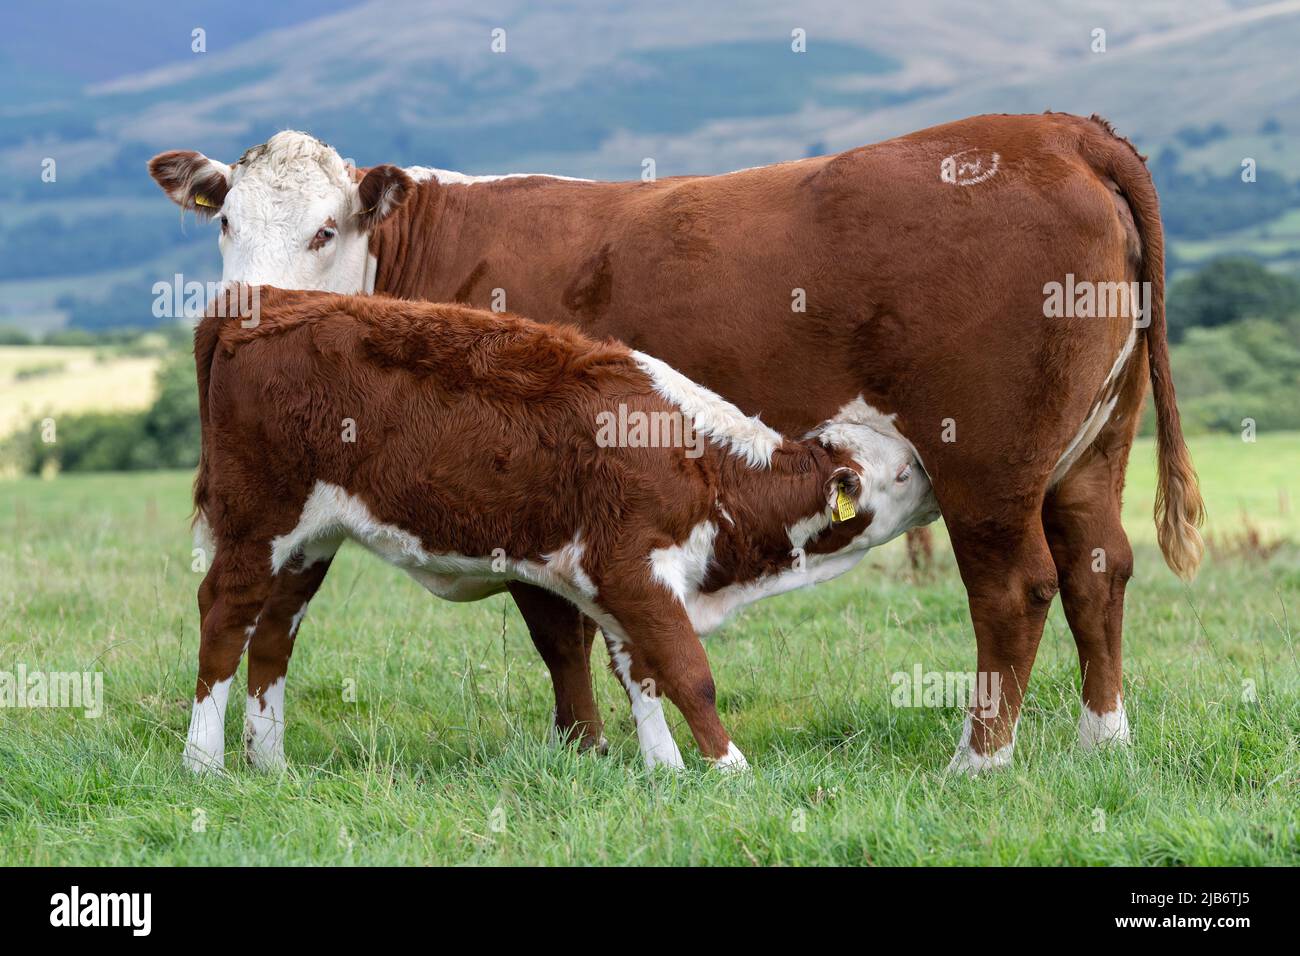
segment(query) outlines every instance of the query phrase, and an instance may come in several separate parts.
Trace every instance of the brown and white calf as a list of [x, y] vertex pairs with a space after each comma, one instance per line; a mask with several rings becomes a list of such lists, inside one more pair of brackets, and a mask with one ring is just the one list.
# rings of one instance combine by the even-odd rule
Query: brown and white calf
[[907, 443], [878, 432], [872, 417], [826, 424], [801, 441], [791, 441], [655, 359], [612, 342], [594, 343], [574, 330], [457, 306], [262, 288], [257, 291], [255, 325], [232, 309], [203, 319], [196, 332], [203, 454], [195, 486], [196, 513], [211, 536], [215, 556], [199, 591], [201, 634], [198, 683], [184, 759], [194, 770], [223, 765], [223, 713], [231, 680], [247, 644], [250, 654], [246, 749], [256, 765], [283, 764], [284, 680], [302, 607], [284, 606], [275, 582], [287, 576], [322, 577], [342, 541], [351, 539], [404, 570], [437, 596], [474, 601], [521, 581], [561, 596], [600, 624], [617, 674], [627, 688], [646, 764], [682, 765], [658, 701], [663, 694], [682, 711], [703, 754], [723, 767], [745, 765], [715, 713], [713, 680], [698, 637], [753, 600], [843, 573], [870, 548], [938, 515], [927, 477]]
[[[877, 409], [929, 467], [967, 595], [978, 648], [977, 669], [1004, 690], [995, 718], [972, 712], [951, 767], [975, 770], [1009, 761], [1021, 703], [1050, 605], [1059, 590], [1084, 675], [1079, 740], [1084, 747], [1129, 737], [1121, 677], [1124, 594], [1134, 563], [1119, 507], [1127, 462], [1149, 380], [1155, 400], [1159, 479], [1155, 511], [1160, 546], [1173, 570], [1190, 577], [1200, 560], [1202, 503], [1179, 423], [1165, 334], [1163, 240], [1157, 195], [1142, 157], [1102, 119], [1056, 114], [975, 116], [861, 148], [717, 176], [674, 176], [651, 182], [591, 182], [536, 175], [473, 177], [425, 167], [349, 169], [335, 150], [303, 133], [281, 132], [230, 166], [189, 150], [159, 154], [149, 171], [175, 203], [220, 219], [224, 279], [488, 306], [499, 302], [537, 321], [578, 326], [594, 337], [612, 336], [655, 356], [787, 434], [797, 434], [848, 409]], [[510, 588], [555, 679], [558, 725], [600, 735], [585, 655], [595, 629], [560, 598], [517, 582]], [[1048, 289], [1104, 290], [1134, 284], [1149, 290], [1140, 322], [1131, 307], [1048, 310]], [[320, 577], [280, 581], [282, 603], [296, 608], [311, 598]]]

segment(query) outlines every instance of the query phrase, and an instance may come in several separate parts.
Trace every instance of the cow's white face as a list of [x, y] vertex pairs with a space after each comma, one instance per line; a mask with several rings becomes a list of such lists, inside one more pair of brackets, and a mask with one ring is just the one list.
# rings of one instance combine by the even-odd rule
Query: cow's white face
[[150, 174], [178, 205], [219, 219], [224, 280], [281, 287], [351, 293], [371, 290], [373, 278], [369, 249], [370, 232], [403, 202], [414, 184], [402, 170], [392, 166], [374, 167], [360, 180], [334, 149], [303, 133], [288, 131], [276, 134], [264, 145], [251, 149], [232, 167], [191, 151], [164, 152], [149, 162]]

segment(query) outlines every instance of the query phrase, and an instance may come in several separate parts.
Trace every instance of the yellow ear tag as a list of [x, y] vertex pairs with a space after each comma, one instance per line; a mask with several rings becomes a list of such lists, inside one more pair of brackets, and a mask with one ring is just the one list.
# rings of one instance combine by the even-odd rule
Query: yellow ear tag
[[833, 520], [837, 522], [841, 522], [849, 520], [856, 516], [856, 509], [853, 500], [845, 491], [842, 487], [838, 487], [835, 505], [833, 513]]
[[194, 200], [196, 205], [212, 208], [219, 208], [217, 205], [211, 202], [205, 197], [201, 195], [195, 195]]

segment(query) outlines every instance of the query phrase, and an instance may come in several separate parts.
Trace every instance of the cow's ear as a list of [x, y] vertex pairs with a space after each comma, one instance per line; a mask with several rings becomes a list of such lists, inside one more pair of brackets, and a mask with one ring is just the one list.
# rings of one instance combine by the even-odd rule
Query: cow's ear
[[211, 218], [223, 205], [231, 183], [231, 169], [228, 165], [211, 159], [198, 152], [177, 150], [160, 153], [148, 162], [149, 173], [168, 196], [182, 208], [194, 211], [202, 218]]
[[369, 169], [359, 183], [357, 200], [358, 206], [357, 217], [359, 228], [364, 232], [369, 232], [383, 221], [406, 200], [415, 186], [414, 181], [399, 167], [385, 164]]

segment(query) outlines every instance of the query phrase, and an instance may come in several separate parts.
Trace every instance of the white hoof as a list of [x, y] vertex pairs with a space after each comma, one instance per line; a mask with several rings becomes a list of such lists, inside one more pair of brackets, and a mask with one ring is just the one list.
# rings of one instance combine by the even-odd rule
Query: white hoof
[[1105, 713], [1098, 714], [1085, 704], [1082, 709], [1078, 729], [1079, 746], [1086, 751], [1090, 751], [1104, 745], [1127, 745], [1131, 743], [1131, 735], [1128, 721], [1122, 700], [1115, 709]]
[[224, 769], [224, 753], [220, 751], [214, 753], [206, 751], [190, 742], [187, 742], [183, 754], [183, 763], [187, 769], [196, 774], [203, 774]]
[[1011, 764], [1015, 745], [1015, 730], [1013, 726], [1012, 741], [990, 754], [980, 754], [974, 750], [971, 744], [972, 726], [972, 717], [967, 713], [961, 738], [956, 751], [946, 770], [951, 774], [964, 774], [973, 776], [985, 771], [1006, 767]]
[[194, 702], [183, 758], [184, 766], [196, 773], [203, 773], [224, 768], [224, 715], [230, 683], [229, 679], [214, 684], [203, 700]]
[[729, 742], [727, 753], [714, 762], [714, 767], [722, 773], [741, 773], [749, 770], [749, 766], [745, 757], [733, 742]]
[[285, 678], [278, 678], [259, 696], [250, 695], [247, 699], [244, 739], [246, 756], [253, 767], [260, 770], [282, 771], [287, 765], [284, 752], [285, 712]]
[[684, 769], [684, 762], [676, 743], [668, 732], [666, 722], [664, 722], [663, 729], [664, 737], [654, 736], [652, 740], [647, 740], [647, 735], [638, 734], [641, 739], [641, 747], [647, 769], [653, 769], [663, 767], [675, 770]]

